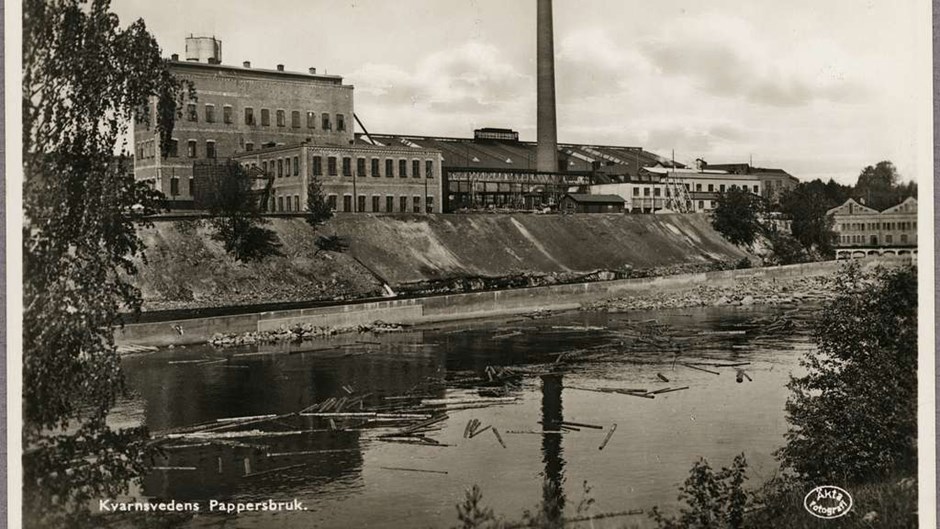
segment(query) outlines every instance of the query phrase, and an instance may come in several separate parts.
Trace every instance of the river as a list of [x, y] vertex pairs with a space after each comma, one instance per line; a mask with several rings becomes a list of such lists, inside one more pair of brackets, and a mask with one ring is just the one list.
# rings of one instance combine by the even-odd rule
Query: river
[[[772, 453], [784, 443], [786, 386], [790, 375], [800, 373], [799, 356], [813, 345], [806, 329], [811, 312], [788, 313], [798, 328], [774, 335], [740, 331], [756, 318], [774, 317], [788, 308], [692, 308], [688, 309], [630, 313], [571, 312], [543, 317], [461, 322], [391, 334], [350, 334], [300, 343], [221, 349], [205, 346], [180, 347], [123, 358], [131, 396], [121, 401], [111, 416], [116, 425], [146, 424], [153, 433], [224, 418], [290, 413], [330, 398], [367, 394], [363, 410], [396, 402], [395, 398], [417, 393], [425, 398], [478, 397], [476, 388], [441, 385], [440, 381], [486, 375], [487, 366], [521, 368], [540, 364], [549, 376], [526, 375], [507, 393], [518, 400], [485, 407], [452, 411], [426, 434], [445, 447], [382, 442], [372, 430], [308, 417], [303, 434], [291, 434], [296, 425], [282, 424], [282, 435], [256, 439], [235, 438], [222, 445], [194, 442], [169, 451], [132, 491], [144, 497], [206, 502], [211, 499], [301, 501], [306, 510], [298, 512], [200, 513], [181, 526], [254, 528], [447, 527], [457, 524], [456, 506], [470, 485], [480, 485], [484, 505], [515, 521], [542, 501], [545, 481], [553, 483], [563, 516], [575, 516], [588, 484], [594, 502], [588, 513], [676, 507], [677, 489], [698, 457], [705, 457], [715, 469], [730, 464], [735, 454], [746, 454], [751, 487], [758, 485], [777, 472]], [[657, 332], [703, 337], [703, 341], [683, 341], [677, 352], [644, 344], [635, 334], [644, 323]], [[613, 353], [593, 362], [555, 363], [560, 352], [595, 348]], [[657, 389], [689, 386], [684, 390], [660, 394], [652, 399], [589, 390], [608, 388]], [[593, 527], [650, 526], [646, 513], [595, 522]], [[602, 426], [546, 435], [540, 422], [551, 424], [563, 420]], [[505, 449], [490, 430], [468, 439], [463, 436], [469, 419], [499, 430]], [[735, 368], [701, 366], [715, 374], [682, 365], [690, 363], [742, 363], [743, 381]], [[600, 449], [613, 424], [618, 425], [605, 446]]]

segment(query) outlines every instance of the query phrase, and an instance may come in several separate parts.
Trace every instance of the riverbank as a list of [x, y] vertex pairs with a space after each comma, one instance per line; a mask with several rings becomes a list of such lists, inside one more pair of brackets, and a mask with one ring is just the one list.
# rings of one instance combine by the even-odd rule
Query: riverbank
[[[784, 282], [796, 279], [832, 275], [844, 266], [844, 262], [829, 261], [805, 264], [677, 275], [671, 276], [584, 283], [401, 299], [392, 299], [325, 307], [316, 307], [235, 315], [128, 324], [116, 330], [115, 337], [118, 344], [154, 346], [206, 343], [214, 334], [239, 335], [255, 332], [278, 331], [306, 325], [318, 328], [352, 328], [380, 321], [411, 325], [502, 316], [539, 311], [575, 310], [584, 306], [610, 299], [666, 299], [667, 295], [692, 301], [696, 300], [695, 288], [719, 289], [734, 288], [738, 285]], [[863, 267], [898, 266], [910, 261], [897, 258], [861, 261]]]

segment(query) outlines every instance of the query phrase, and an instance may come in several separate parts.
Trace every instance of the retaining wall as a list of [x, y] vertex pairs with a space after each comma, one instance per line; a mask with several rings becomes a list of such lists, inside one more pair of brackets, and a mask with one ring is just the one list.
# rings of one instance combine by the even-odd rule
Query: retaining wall
[[[518, 314], [540, 309], [553, 310], [574, 310], [584, 302], [627, 296], [686, 289], [705, 283], [714, 286], [728, 286], [742, 280], [758, 278], [765, 279], [807, 277], [832, 274], [845, 265], [845, 261], [828, 261], [784, 266], [745, 269], [599, 282], [558, 285], [520, 289], [467, 293], [419, 298], [386, 300], [359, 304], [265, 312], [252, 314], [127, 325], [115, 332], [117, 344], [156, 345], [205, 343], [214, 333], [236, 333], [275, 329], [282, 325], [311, 324], [315, 326], [355, 326], [379, 320], [407, 324], [417, 324]], [[895, 266], [912, 262], [906, 258], [882, 258], [860, 260], [864, 267]]]

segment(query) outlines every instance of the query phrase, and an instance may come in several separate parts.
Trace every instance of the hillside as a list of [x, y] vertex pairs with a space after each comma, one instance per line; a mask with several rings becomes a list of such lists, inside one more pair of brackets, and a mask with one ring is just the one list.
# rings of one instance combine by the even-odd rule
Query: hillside
[[460, 288], [516, 286], [574, 280], [599, 271], [623, 271], [671, 268], [704, 268], [738, 260], [747, 255], [717, 235], [704, 215], [471, 215], [403, 216], [341, 215], [322, 228], [319, 233], [340, 235], [349, 244], [347, 252], [318, 252], [315, 243], [316, 233], [300, 218], [273, 218], [268, 226], [279, 236], [281, 255], [268, 257], [262, 262], [238, 263], [226, 255], [220, 243], [213, 241], [206, 221], [157, 221], [154, 227], [139, 231], [147, 246], [147, 261], [136, 280], [144, 296], [146, 309], [169, 308], [320, 299], [345, 299], [381, 295], [383, 281], [396, 290], [432, 291], [427, 287], [470, 278], [525, 277], [524, 281], [486, 282]]

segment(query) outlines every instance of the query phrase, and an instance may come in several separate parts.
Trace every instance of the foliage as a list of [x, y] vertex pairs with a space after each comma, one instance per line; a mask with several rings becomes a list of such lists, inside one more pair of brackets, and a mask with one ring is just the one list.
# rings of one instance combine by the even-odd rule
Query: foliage
[[833, 227], [833, 219], [827, 215], [827, 211], [836, 205], [832, 203], [825, 192], [811, 184], [801, 183], [795, 188], [784, 194], [780, 200], [781, 209], [792, 221], [792, 234], [800, 243], [806, 251], [818, 253], [825, 257], [830, 257], [834, 256], [833, 245], [836, 236]]
[[765, 233], [770, 244], [770, 255], [768, 264], [773, 265], [784, 265], [800, 263], [810, 261], [809, 256], [801, 244], [795, 237], [777, 230], [769, 230]]
[[143, 471], [147, 452], [144, 429], [110, 430], [105, 421], [108, 411], [125, 388], [112, 331], [121, 310], [140, 310], [140, 294], [125, 278], [137, 272], [132, 260], [144, 250], [134, 226], [158, 208], [161, 196], [128, 173], [127, 130], [135, 118], [149, 124], [151, 102], [157, 102], [155, 129], [163, 143], [168, 143], [186, 86], [171, 76], [154, 39], [140, 20], [122, 29], [107, 0], [25, 0], [23, 4], [23, 120], [24, 198], [23, 430], [24, 510], [27, 525], [47, 527], [88, 525], [87, 499], [116, 496], [126, 490], [127, 479]]
[[730, 468], [726, 467], [715, 473], [705, 459], [701, 459], [694, 464], [686, 481], [680, 488], [679, 500], [688, 506], [681, 509], [678, 517], [666, 517], [656, 506], [651, 510], [650, 516], [658, 525], [659, 529], [703, 529], [718, 528], [739, 529], [744, 526], [744, 514], [748, 496], [743, 486], [746, 479], [747, 462], [743, 453], [735, 457]]
[[482, 507], [482, 493], [477, 485], [474, 485], [466, 491], [464, 501], [457, 506], [458, 519], [460, 523], [455, 529], [472, 529], [494, 527], [498, 524], [492, 508], [486, 507]]
[[241, 165], [233, 161], [229, 161], [217, 166], [207, 167], [212, 170], [209, 178], [208, 209], [212, 217], [210, 222], [215, 230], [213, 238], [223, 243], [227, 252], [233, 255], [235, 259], [241, 261], [260, 260], [269, 255], [279, 255], [280, 244], [275, 232], [262, 226], [268, 221], [261, 215], [261, 206], [258, 195], [253, 190], [253, 178]]
[[786, 435], [788, 442], [778, 453], [783, 465], [806, 479], [824, 482], [851, 483], [877, 479], [894, 472], [916, 472], [917, 279], [914, 269], [880, 270], [872, 277], [863, 276], [857, 264], [850, 264], [837, 277], [839, 295], [822, 310], [814, 331], [818, 350], [806, 354], [800, 363], [808, 370], [805, 376], [792, 378], [788, 386], [792, 392], [785, 408], [790, 428]]
[[763, 208], [759, 197], [745, 190], [734, 187], [719, 195], [716, 208], [712, 213], [712, 224], [714, 228], [733, 244], [751, 246], [762, 229], [760, 219]]
[[916, 184], [912, 182], [905, 185], [899, 183], [899, 176], [896, 168], [891, 161], [880, 161], [874, 166], [867, 166], [860, 173], [852, 194], [856, 199], [863, 200], [866, 205], [880, 211], [897, 204], [911, 196], [916, 196], [917, 192]]
[[317, 177], [313, 176], [308, 180], [307, 193], [307, 213], [306, 220], [311, 226], [315, 228], [332, 218], [333, 212], [324, 195], [321, 182]]

